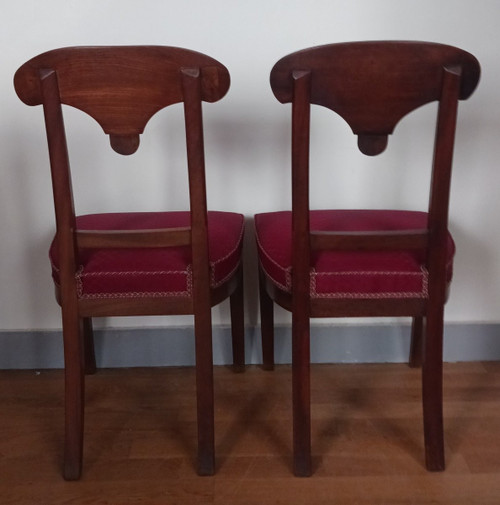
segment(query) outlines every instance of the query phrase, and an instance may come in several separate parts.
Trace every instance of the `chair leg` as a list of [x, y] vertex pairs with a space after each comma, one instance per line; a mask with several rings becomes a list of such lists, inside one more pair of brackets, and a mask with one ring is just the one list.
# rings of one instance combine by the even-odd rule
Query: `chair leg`
[[303, 477], [310, 476], [312, 472], [311, 465], [311, 427], [310, 404], [310, 330], [309, 319], [303, 310], [292, 313], [292, 378], [293, 400], [293, 434], [294, 456], [294, 475]]
[[412, 368], [419, 368], [422, 366], [423, 352], [424, 323], [424, 317], [414, 317], [412, 323], [411, 338], [409, 360], [409, 366]]
[[85, 373], [88, 375], [92, 375], [96, 373], [96, 363], [95, 356], [94, 339], [92, 323], [92, 318], [83, 318], [82, 323], [83, 329], [82, 327], [84, 342], [85, 364]]
[[65, 431], [64, 464], [63, 476], [67, 480], [76, 480], [80, 478], [82, 467], [83, 445], [84, 409], [84, 358], [83, 341], [80, 322], [77, 312], [68, 308], [63, 309], [63, 328], [65, 371]]
[[274, 323], [273, 302], [266, 290], [264, 273], [259, 265], [259, 295], [260, 307], [261, 329], [262, 348], [263, 360], [263, 370], [274, 370]]
[[200, 476], [213, 475], [215, 471], [214, 422], [213, 365], [212, 335], [210, 306], [208, 304], [204, 308], [195, 312], [195, 336], [196, 370], [197, 408], [198, 438], [198, 466], [197, 471]]
[[238, 280], [238, 285], [236, 289], [233, 293], [230, 298], [231, 324], [232, 338], [233, 368], [235, 372], [243, 372], [245, 368], [245, 339], [244, 316], [243, 283], [243, 270], [241, 265], [237, 274]]
[[442, 359], [443, 353], [443, 316], [444, 308], [442, 304], [435, 308], [431, 307], [427, 316], [424, 347], [424, 356], [422, 370], [422, 388], [426, 466], [428, 471], [441, 471], [445, 469], [444, 450], [443, 413], [443, 363]]

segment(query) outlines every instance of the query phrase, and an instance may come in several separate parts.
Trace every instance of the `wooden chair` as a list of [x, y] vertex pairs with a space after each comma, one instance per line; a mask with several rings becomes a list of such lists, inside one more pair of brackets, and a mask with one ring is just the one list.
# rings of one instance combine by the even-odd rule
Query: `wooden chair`
[[[257, 214], [255, 220], [259, 256], [262, 334], [265, 369], [273, 368], [273, 301], [292, 312], [292, 341], [294, 472], [299, 476], [311, 475], [310, 420], [310, 317], [409, 316], [413, 318], [411, 365], [418, 365], [423, 347], [423, 368], [422, 372], [424, 428], [427, 470], [444, 470], [442, 403], [442, 366], [443, 310], [452, 273], [454, 245], [447, 226], [451, 169], [458, 99], [468, 99], [476, 87], [480, 71], [479, 63], [472, 55], [454, 47], [431, 43], [379, 41], [335, 44], [307, 49], [288, 55], [276, 63], [270, 77], [272, 90], [280, 103], [292, 103], [292, 211]], [[362, 153], [372, 156], [381, 153], [386, 147], [388, 136], [401, 118], [418, 107], [433, 101], [439, 102], [428, 212], [393, 210], [309, 210], [309, 148], [311, 104], [327, 107], [343, 117], [358, 138], [358, 146]]]
[[[179, 48], [147, 46], [125, 47], [74, 47], [53, 50], [31, 59], [19, 68], [14, 79], [17, 95], [28, 105], [43, 105], [50, 160], [56, 217], [56, 237], [50, 249], [53, 277], [62, 313], [65, 367], [65, 434], [64, 477], [71, 480], [80, 478], [82, 463], [84, 401], [84, 374], [95, 371], [91, 318], [104, 316], [194, 314], [198, 421], [198, 472], [201, 476], [214, 474], [214, 426], [211, 307], [230, 297], [234, 364], [238, 369], [244, 366], [244, 333], [241, 255], [244, 220], [241, 214], [207, 211], [205, 181], [202, 112], [202, 101], [217, 102], [228, 91], [230, 80], [227, 69], [214, 59], [196, 52]], [[135, 152], [146, 124], [155, 113], [167, 106], [182, 102], [184, 106], [190, 210], [174, 212], [113, 213], [75, 216], [69, 163], [61, 104], [72, 105], [93, 117], [110, 137], [111, 148], [125, 156]]]

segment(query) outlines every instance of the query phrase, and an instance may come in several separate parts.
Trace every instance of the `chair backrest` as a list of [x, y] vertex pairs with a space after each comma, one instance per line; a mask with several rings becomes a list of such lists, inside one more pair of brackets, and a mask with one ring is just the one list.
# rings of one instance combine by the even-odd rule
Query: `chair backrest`
[[421, 42], [376, 41], [332, 44], [307, 49], [288, 55], [276, 63], [271, 72], [271, 85], [276, 98], [283, 103], [293, 102], [294, 98], [294, 83], [298, 75], [310, 74], [309, 102], [329, 108], [345, 119], [359, 139], [360, 150], [369, 155], [379, 154], [385, 147], [388, 134], [392, 133], [397, 122], [405, 115], [424, 104], [442, 99], [445, 71], [460, 72], [458, 98], [465, 99], [471, 95], [478, 83], [480, 68], [476, 58], [469, 53], [451, 46]]
[[[227, 69], [216, 60], [200, 53], [180, 48], [157, 46], [117, 46], [113, 47], [72, 47], [53, 50], [35, 57], [20, 67], [14, 76], [14, 85], [19, 98], [28, 105], [43, 105], [51, 166], [59, 247], [75, 250], [74, 257], [78, 247], [160, 247], [188, 244], [200, 243], [206, 261], [206, 205], [203, 136], [201, 101], [214, 102], [222, 98], [229, 88], [230, 79]], [[191, 214], [191, 227], [165, 230], [132, 230], [127, 233], [120, 232], [76, 231], [70, 170], [61, 104], [70, 105], [83, 111], [95, 119], [109, 136], [112, 149], [121, 154], [131, 154], [138, 149], [140, 135], [149, 119], [162, 108], [180, 102], [184, 102]]]
[[[297, 288], [308, 285], [311, 250], [332, 249], [374, 250], [379, 249], [425, 249], [430, 276], [441, 280], [435, 283], [444, 288], [449, 192], [458, 100], [469, 98], [479, 81], [480, 67], [475, 57], [465, 51], [446, 45], [421, 42], [389, 41], [375, 41], [332, 44], [303, 50], [289, 55], [278, 61], [271, 71], [270, 82], [275, 95], [281, 103], [292, 103], [292, 157], [293, 265]], [[428, 226], [427, 230], [408, 230], [396, 232], [356, 233], [321, 232], [309, 229], [309, 156], [310, 104], [316, 104], [329, 108], [344, 118], [358, 138], [358, 146], [365, 155], [378, 155], [386, 148], [388, 136], [401, 118], [416, 108], [433, 101], [439, 102], [430, 193]]]
[[16, 91], [20, 99], [28, 105], [39, 105], [44, 103], [44, 84], [50, 73], [55, 73], [60, 103], [73, 106], [92, 116], [110, 136], [112, 147], [121, 154], [130, 154], [138, 148], [138, 138], [149, 119], [162, 108], [188, 99], [182, 75], [194, 77], [193, 72], [199, 72], [201, 100], [215, 102], [222, 98], [229, 88], [229, 74], [226, 68], [214, 59], [200, 53], [180, 48], [157, 46], [117, 46], [113, 47], [69, 47], [46, 52], [26, 62], [15, 74], [14, 81]]

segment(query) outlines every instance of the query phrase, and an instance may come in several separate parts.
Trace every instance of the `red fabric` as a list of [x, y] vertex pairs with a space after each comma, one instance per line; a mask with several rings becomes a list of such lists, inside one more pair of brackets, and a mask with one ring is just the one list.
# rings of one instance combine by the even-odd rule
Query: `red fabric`
[[[191, 257], [190, 246], [179, 247], [139, 249], [87, 249], [80, 251], [78, 271], [76, 275], [80, 298], [136, 297], [145, 296], [191, 296]], [[244, 217], [239, 214], [213, 211], [208, 213], [209, 254], [211, 279], [211, 287], [218, 287], [234, 273], [240, 262], [244, 225]], [[190, 226], [190, 212], [175, 212], [147, 213], [116, 213], [87, 215], [77, 217], [77, 229], [100, 230], [118, 230], [151, 229]], [[59, 284], [59, 266], [57, 247], [54, 240], [49, 253], [52, 265], [52, 272], [55, 283]]]
[[[428, 273], [425, 267], [422, 252], [418, 251], [321, 251], [314, 253], [311, 262], [311, 274], [310, 291], [312, 297], [321, 298], [426, 298], [428, 294], [427, 289]], [[259, 258], [265, 273], [280, 289], [291, 292], [292, 237], [291, 211], [257, 214], [255, 221]], [[322, 210], [310, 212], [310, 229], [321, 231], [361, 231], [417, 229], [425, 229], [427, 224], [427, 214], [422, 212], [374, 210]], [[448, 283], [452, 276], [452, 262], [455, 250], [453, 239], [449, 234], [448, 243]]]

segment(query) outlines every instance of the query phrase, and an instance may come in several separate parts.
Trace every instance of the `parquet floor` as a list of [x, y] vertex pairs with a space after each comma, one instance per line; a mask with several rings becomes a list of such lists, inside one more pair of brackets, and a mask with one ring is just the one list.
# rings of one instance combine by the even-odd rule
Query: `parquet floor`
[[315, 472], [311, 478], [296, 478], [291, 475], [290, 366], [280, 366], [273, 372], [266, 372], [257, 367], [248, 367], [244, 374], [235, 374], [227, 367], [215, 367], [217, 475], [213, 477], [197, 477], [194, 467], [196, 444], [194, 370], [186, 368], [100, 370], [98, 374], [87, 378], [87, 399], [84, 472], [80, 482], [64, 482], [61, 476], [63, 403], [63, 371], [0, 371], [0, 501], [1, 505], [120, 504], [213, 504], [230, 505], [311, 504], [392, 505], [401, 504], [500, 505], [500, 363], [445, 364], [445, 426], [447, 469], [442, 473], [429, 473], [424, 470], [419, 371], [402, 364], [364, 365], [315, 365], [312, 370], [313, 426], [312, 436]]

